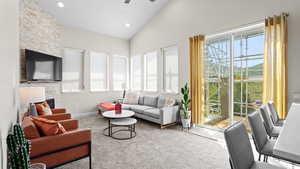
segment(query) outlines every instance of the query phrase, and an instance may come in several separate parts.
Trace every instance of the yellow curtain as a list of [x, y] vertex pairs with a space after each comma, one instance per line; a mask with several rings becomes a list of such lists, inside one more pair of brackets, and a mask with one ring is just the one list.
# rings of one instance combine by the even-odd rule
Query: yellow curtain
[[195, 124], [202, 124], [202, 123], [204, 119], [204, 83], [203, 70], [204, 48], [204, 36], [195, 36], [190, 38], [190, 69], [190, 85], [191, 101], [192, 123]]
[[274, 101], [276, 108], [280, 118], [286, 118], [287, 108], [287, 15], [283, 14], [280, 16], [276, 16], [265, 19], [265, 40], [264, 63], [264, 74], [263, 97], [263, 103], [267, 103], [269, 101]]

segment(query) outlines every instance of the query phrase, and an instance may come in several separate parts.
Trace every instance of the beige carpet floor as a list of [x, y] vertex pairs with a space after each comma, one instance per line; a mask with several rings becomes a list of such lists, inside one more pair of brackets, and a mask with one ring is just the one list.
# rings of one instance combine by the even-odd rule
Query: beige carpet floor
[[[229, 168], [228, 157], [223, 143], [194, 134], [191, 132], [182, 131], [179, 126], [175, 126], [165, 129], [160, 129], [158, 125], [138, 119], [138, 123], [136, 127], [137, 135], [136, 137], [130, 140], [116, 140], [103, 135], [103, 130], [107, 125], [107, 120], [97, 115], [94, 115], [86, 117], [81, 117], [79, 121], [81, 128], [92, 128], [92, 161], [93, 169], [224, 169]], [[88, 158], [70, 163], [59, 168], [60, 169], [88, 169]]]

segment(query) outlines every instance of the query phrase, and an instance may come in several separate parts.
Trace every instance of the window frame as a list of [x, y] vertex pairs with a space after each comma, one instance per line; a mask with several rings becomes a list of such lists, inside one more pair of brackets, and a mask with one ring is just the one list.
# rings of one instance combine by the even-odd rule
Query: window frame
[[[129, 60], [127, 56], [119, 55], [115, 54], [111, 56], [111, 70], [110, 68], [111, 72], [110, 75], [111, 75], [110, 79], [111, 83], [111, 91], [119, 91], [128, 90], [129, 88]], [[125, 77], [126, 75], [125, 80], [126, 88], [124, 89], [115, 89], [114, 86], [114, 76], [113, 78], [114, 70], [114, 59], [115, 57], [119, 57], [120, 58], [125, 59], [126, 64], [126, 68], [125, 68], [126, 70]]]
[[[89, 51], [89, 92], [94, 93], [101, 92], [105, 92], [109, 91], [110, 87], [109, 87], [110, 85], [109, 80], [110, 82], [109, 78], [110, 74], [110, 67], [111, 67], [109, 63], [110, 63], [110, 58], [111, 58], [109, 54], [105, 52], [99, 52], [93, 51]], [[105, 82], [106, 80], [106, 88], [104, 89], [92, 90], [92, 77], [91, 79], [92, 72], [91, 67], [92, 69], [92, 57], [91, 53], [103, 54], [106, 55], [106, 72], [105, 74], [106, 78]]]
[[[173, 94], [179, 94], [180, 88], [180, 78], [179, 80], [180, 76], [180, 72], [179, 67], [180, 69], [179, 62], [179, 50], [178, 45], [172, 45], [165, 47], [161, 48], [161, 54], [163, 58], [163, 77], [162, 81], [163, 85], [163, 91], [164, 93]], [[177, 74], [178, 78], [177, 82], [177, 86], [178, 90], [177, 91], [173, 91], [167, 90], [166, 83], [166, 66], [167, 68], [166, 63], [167, 65], [166, 59], [165, 52], [164, 54], [165, 49], [169, 49], [167, 48], [175, 48], [177, 53], [177, 68], [178, 66], [177, 71], [178, 69]]]
[[[85, 62], [85, 60], [84, 62], [85, 56], [87, 51], [84, 49], [75, 48], [69, 47], [64, 47], [62, 50], [62, 60], [63, 58], [62, 65], [62, 80], [60, 85], [61, 87], [61, 93], [65, 94], [70, 93], [82, 93], [85, 89], [84, 81], [85, 77], [84, 75], [85, 71], [85, 65], [84, 67]], [[63, 83], [64, 85], [64, 66], [65, 50], [69, 50], [67, 49], [72, 50], [76, 50], [81, 51], [82, 55], [81, 56], [81, 70], [80, 75], [81, 73], [81, 78], [78, 80], [79, 84], [81, 87], [77, 90], [64, 90]]]
[[[130, 86], [131, 91], [133, 91], [138, 92], [143, 91], [144, 87], [144, 81], [143, 83], [144, 75], [144, 63], [143, 65], [144, 59], [143, 54], [140, 55], [139, 53], [138, 55], [132, 56], [130, 59]], [[140, 59], [140, 64], [141, 68], [140, 72], [141, 74], [140, 80], [139, 78], [141, 84], [140, 85], [140, 89], [134, 89], [133, 86], [134, 80], [133, 82], [134, 71], [133, 62], [134, 58], [136, 58], [139, 57]]]
[[[248, 26], [236, 29], [231, 30], [226, 32], [206, 36], [205, 44], [207, 44], [207, 41], [213, 41], [211, 40], [221, 39], [227, 36], [229, 38], [230, 44], [230, 61], [232, 65], [230, 65], [230, 70], [229, 75], [230, 73], [229, 80], [230, 78], [229, 87], [229, 101], [230, 103], [228, 107], [229, 117], [229, 122], [233, 124], [234, 120], [233, 118], [235, 114], [234, 109], [235, 102], [234, 99], [234, 78], [235, 72], [234, 67], [235, 51], [233, 47], [231, 46], [234, 46], [235, 38], [236, 36], [244, 34], [250, 35], [251, 34], [256, 34], [255, 32], [264, 32], [264, 23], [259, 23], [257, 24]], [[206, 79], [206, 75], [204, 75], [205, 77]]]
[[[158, 50], [152, 50], [154, 51], [147, 52], [143, 54], [143, 71], [144, 69], [143, 76], [143, 91], [148, 92], [158, 92], [159, 90], [159, 54]], [[148, 69], [147, 58], [145, 57], [149, 56], [146, 54], [150, 54], [152, 53], [156, 53], [156, 89], [152, 90], [153, 89], [147, 89], [147, 67]]]

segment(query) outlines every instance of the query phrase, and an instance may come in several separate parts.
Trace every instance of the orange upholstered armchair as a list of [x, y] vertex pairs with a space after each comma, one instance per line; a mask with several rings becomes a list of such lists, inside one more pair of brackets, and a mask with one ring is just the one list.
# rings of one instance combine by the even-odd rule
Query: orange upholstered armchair
[[51, 109], [51, 110], [53, 114], [51, 115], [40, 115], [39, 117], [45, 118], [51, 120], [57, 120], [55, 121], [64, 120], [71, 119], [71, 114], [67, 113], [66, 114], [66, 109]]
[[59, 121], [61, 125], [65, 128], [67, 132], [65, 133], [52, 136], [44, 136], [40, 133], [32, 119], [26, 116], [22, 123], [22, 127], [24, 131], [26, 138], [31, 141], [31, 146], [30, 159], [31, 163], [42, 163], [46, 164], [47, 168], [54, 168], [65, 164], [74, 161], [87, 157], [89, 157], [90, 162], [89, 167], [91, 168], [91, 129], [78, 129], [78, 120], [67, 120]]
[[[51, 110], [53, 114], [49, 115], [39, 115], [39, 117], [45, 118], [51, 120], [56, 120], [56, 121], [60, 120], [64, 120], [71, 119], [71, 114], [67, 113], [66, 109], [62, 108], [55, 108], [55, 99], [53, 98], [51, 99], [47, 99], [46, 101], [51, 109]], [[38, 102], [36, 103], [35, 104], [35, 105], [43, 103], [44, 102]]]

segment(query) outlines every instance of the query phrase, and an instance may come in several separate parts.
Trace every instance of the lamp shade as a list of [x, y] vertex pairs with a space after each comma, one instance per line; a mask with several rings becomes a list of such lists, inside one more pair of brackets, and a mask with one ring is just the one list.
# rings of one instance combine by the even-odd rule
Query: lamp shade
[[45, 88], [43, 87], [24, 87], [20, 88], [20, 99], [21, 107], [26, 107], [30, 104], [28, 103], [41, 102], [45, 101]]

